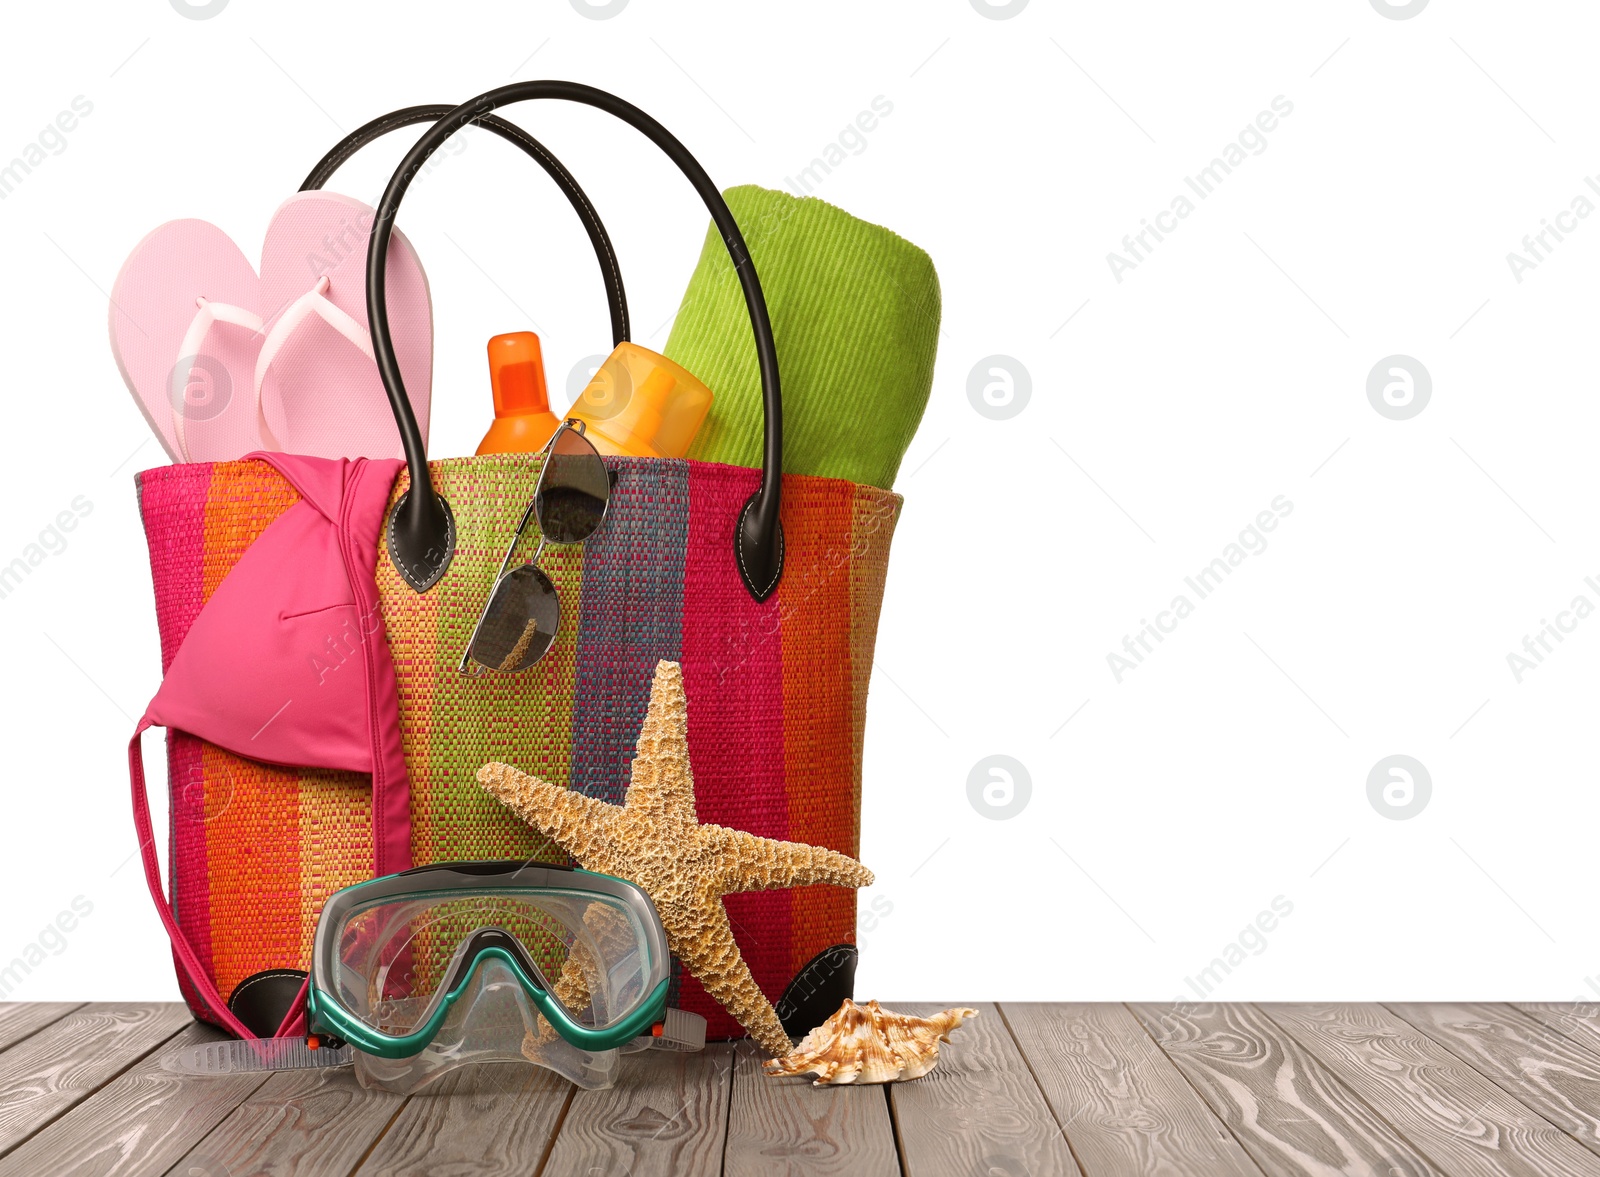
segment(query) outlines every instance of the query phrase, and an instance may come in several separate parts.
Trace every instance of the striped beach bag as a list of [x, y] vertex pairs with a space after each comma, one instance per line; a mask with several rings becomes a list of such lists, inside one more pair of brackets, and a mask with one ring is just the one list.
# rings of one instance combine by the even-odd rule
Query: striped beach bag
[[[527, 82], [501, 88], [445, 114], [403, 159], [379, 207], [368, 255], [368, 295], [374, 350], [404, 444], [406, 467], [396, 479], [376, 544], [376, 608], [369, 639], [384, 643], [398, 683], [404, 795], [380, 795], [368, 774], [261, 762], [169, 727], [170, 864], [164, 897], [150, 856], [157, 905], [168, 905], [182, 991], [199, 1018], [222, 1022], [213, 1006], [255, 979], [305, 969], [320, 905], [332, 891], [381, 873], [439, 861], [492, 858], [567, 860], [480, 788], [473, 775], [484, 762], [500, 760], [590, 795], [620, 802], [658, 659], [681, 662], [689, 700], [689, 740], [701, 820], [857, 855], [865, 704], [889, 549], [901, 499], [889, 491], [827, 478], [784, 476], [778, 358], [759, 282], [739, 229], [716, 187], [676, 138], [638, 109], [606, 93], [566, 82]], [[382, 282], [393, 219], [410, 180], [449, 135], [507, 102], [533, 98], [576, 100], [618, 116], [653, 140], [691, 179], [728, 247], [745, 293], [762, 375], [765, 422], [763, 469], [664, 459], [605, 458], [615, 483], [605, 524], [582, 546], [548, 546], [540, 562], [561, 595], [562, 627], [548, 655], [522, 674], [463, 677], [456, 665], [541, 470], [542, 456], [526, 454], [428, 460], [389, 337]], [[217, 588], [258, 537], [302, 497], [273, 462], [166, 465], [137, 476], [166, 667]], [[782, 1015], [833, 1007], [849, 993], [854, 971], [855, 893], [821, 886], [728, 897], [729, 916], [747, 963]], [[706, 1015], [713, 1037], [743, 1033], [691, 977], [675, 969], [673, 1004]], [[357, 146], [401, 122], [391, 115], [357, 131], [313, 173], [312, 187]], [[626, 306], [615, 264], [602, 264], [616, 343], [628, 337]], [[574, 200], [604, 263], [611, 248], [586, 201]]]

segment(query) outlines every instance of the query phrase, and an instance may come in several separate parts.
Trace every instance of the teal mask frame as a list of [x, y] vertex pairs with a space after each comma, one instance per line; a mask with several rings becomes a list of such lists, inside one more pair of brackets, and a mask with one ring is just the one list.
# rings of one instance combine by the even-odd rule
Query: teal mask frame
[[[517, 979], [528, 999], [564, 1040], [584, 1051], [612, 1050], [646, 1033], [665, 1016], [670, 979], [665, 931], [645, 892], [629, 881], [575, 868], [513, 862], [450, 863], [418, 868], [347, 887], [329, 897], [317, 927], [307, 999], [308, 1033], [340, 1038], [366, 1053], [390, 1060], [415, 1056], [430, 1044], [479, 969], [489, 960], [501, 960]], [[660, 976], [636, 1008], [610, 1026], [594, 1027], [577, 1022], [510, 934], [498, 929], [482, 929], [475, 935], [496, 934], [514, 947], [485, 943], [456, 966], [454, 984], [435, 1005], [424, 1023], [409, 1034], [395, 1035], [377, 1030], [348, 1008], [323, 983], [334, 960], [338, 933], [352, 909], [414, 893], [462, 890], [488, 893], [543, 888], [586, 891], [625, 903], [645, 927], [652, 974]]]

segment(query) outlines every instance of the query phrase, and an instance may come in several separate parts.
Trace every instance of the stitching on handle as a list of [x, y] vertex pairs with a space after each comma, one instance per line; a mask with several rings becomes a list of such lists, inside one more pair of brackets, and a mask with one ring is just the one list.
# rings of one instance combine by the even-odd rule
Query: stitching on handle
[[[603, 224], [584, 193], [574, 180], [573, 189], [568, 193], [578, 197], [586, 214], [584, 218], [586, 222], [602, 230], [598, 236], [612, 279], [614, 289], [621, 290], [621, 281], [617, 262], [607, 236], [603, 230]], [[514, 138], [554, 166], [560, 174], [571, 176], [554, 156], [516, 124], [505, 122], [504, 125], [515, 131]], [[619, 308], [625, 338], [631, 335], [626, 306], [622, 304]]]
[[288, 976], [298, 981], [303, 980], [306, 974], [301, 970], [289, 968], [280, 968], [269, 970], [264, 970], [248, 978], [232, 992], [228, 1000], [231, 1010], [231, 1003], [258, 983]]
[[776, 566], [771, 581], [763, 588], [757, 587], [746, 565], [743, 550], [742, 538], [744, 534], [744, 522], [756, 500], [752, 497], [745, 505], [741, 513], [736, 536], [736, 554], [742, 575], [747, 585], [754, 587], [764, 600], [773, 590], [781, 577], [784, 562], [785, 544], [781, 518], [778, 522], [778, 546]]
[[[419, 592], [424, 591], [422, 587], [412, 576], [409, 568], [395, 560], [397, 550], [396, 535], [397, 519], [400, 508], [414, 488], [408, 488], [405, 494], [390, 512], [388, 528], [389, 550], [390, 558], [410, 587]], [[431, 585], [440, 573], [448, 557], [455, 547], [455, 527], [453, 513], [445, 507], [446, 527], [442, 554], [437, 565], [429, 567], [429, 576], [425, 579]]]

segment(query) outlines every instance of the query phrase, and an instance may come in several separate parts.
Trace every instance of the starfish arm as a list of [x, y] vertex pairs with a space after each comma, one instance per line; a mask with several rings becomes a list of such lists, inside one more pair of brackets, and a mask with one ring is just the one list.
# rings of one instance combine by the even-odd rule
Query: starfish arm
[[687, 735], [687, 702], [680, 665], [662, 660], [657, 664], [645, 718], [637, 742], [624, 805], [653, 818], [668, 818], [688, 825], [697, 821]]
[[701, 826], [702, 834], [714, 847], [712, 858], [718, 865], [723, 893], [758, 891], [814, 884], [830, 884], [848, 887], [870, 886], [874, 880], [873, 873], [848, 855], [823, 847], [759, 837], [745, 832], [712, 825]]
[[704, 888], [690, 909], [672, 912], [667, 928], [673, 952], [706, 989], [764, 1049], [777, 1058], [788, 1054], [793, 1046], [775, 1011], [755, 981], [736, 944], [724, 905], [711, 889]]
[[572, 856], [583, 861], [590, 846], [609, 825], [608, 817], [618, 809], [606, 802], [549, 783], [501, 763], [493, 762], [480, 767], [476, 775], [483, 788], [537, 830], [558, 844]]

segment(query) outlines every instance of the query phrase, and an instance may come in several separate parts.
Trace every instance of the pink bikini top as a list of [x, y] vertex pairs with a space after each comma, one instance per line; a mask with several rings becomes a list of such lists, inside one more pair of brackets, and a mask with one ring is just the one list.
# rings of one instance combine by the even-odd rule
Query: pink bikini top
[[[225, 577], [192, 624], [128, 747], [136, 821], [148, 884], [188, 982], [218, 1023], [242, 1037], [254, 1036], [230, 1013], [178, 925], [162, 889], [140, 753], [140, 735], [153, 725], [181, 730], [244, 757], [277, 765], [348, 770], [372, 775], [375, 877], [411, 867], [407, 777], [400, 737], [397, 683], [380, 614], [375, 580], [378, 540], [391, 490], [403, 463], [393, 459], [335, 459], [257, 452], [246, 456], [268, 462], [292, 484], [302, 498], [269, 525]], [[294, 1032], [292, 1013], [279, 1034]]]

